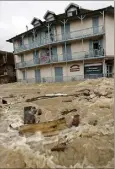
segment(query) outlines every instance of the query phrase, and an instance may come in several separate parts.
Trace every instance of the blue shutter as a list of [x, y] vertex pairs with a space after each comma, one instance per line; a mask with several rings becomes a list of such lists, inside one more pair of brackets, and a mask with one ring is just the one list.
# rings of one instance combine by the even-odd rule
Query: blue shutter
[[36, 82], [41, 82], [41, 76], [40, 69], [36, 69], [38, 70], [35, 70], [35, 78]]
[[67, 60], [72, 60], [71, 45], [69, 43], [66, 47], [67, 55]]
[[64, 27], [65, 26], [61, 25], [61, 28], [62, 40], [66, 39], [64, 37]]
[[62, 48], [63, 56], [63, 61], [66, 61], [66, 55], [65, 50], [65, 46], [63, 44]]
[[93, 21], [92, 19], [93, 25], [93, 33], [96, 34], [99, 32], [99, 17], [97, 16], [98, 17], [93, 17]]
[[66, 38], [67, 39], [71, 38], [70, 37], [70, 24], [68, 22], [65, 26]]
[[52, 50], [52, 57], [53, 61], [58, 61], [57, 48], [58, 47], [53, 47]]
[[102, 39], [100, 40], [99, 41], [100, 48], [99, 52], [102, 57], [104, 54], [103, 43], [103, 39]]

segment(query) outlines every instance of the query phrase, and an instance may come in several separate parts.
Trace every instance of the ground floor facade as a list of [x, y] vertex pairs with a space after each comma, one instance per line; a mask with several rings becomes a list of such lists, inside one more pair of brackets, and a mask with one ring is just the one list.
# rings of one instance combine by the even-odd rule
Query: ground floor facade
[[17, 81], [30, 82], [37, 82], [35, 83], [44, 82], [58, 82], [67, 81], [82, 80], [85, 78], [89, 78], [108, 77], [113, 77], [114, 71], [114, 63], [113, 58], [100, 58], [102, 59], [98, 59], [86, 60], [69, 62], [59, 63], [44, 65], [40, 65], [35, 67], [20, 69], [16, 70], [17, 77]]

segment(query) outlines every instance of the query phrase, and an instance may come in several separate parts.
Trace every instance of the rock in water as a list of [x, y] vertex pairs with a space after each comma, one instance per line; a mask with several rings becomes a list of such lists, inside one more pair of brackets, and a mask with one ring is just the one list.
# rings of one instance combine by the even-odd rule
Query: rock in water
[[74, 115], [73, 120], [71, 125], [73, 126], [77, 126], [75, 127], [79, 126], [80, 120], [79, 119], [79, 115]]
[[35, 118], [35, 113], [36, 115], [37, 109], [35, 107], [29, 106], [28, 107], [24, 107], [24, 124], [32, 124], [36, 123]]

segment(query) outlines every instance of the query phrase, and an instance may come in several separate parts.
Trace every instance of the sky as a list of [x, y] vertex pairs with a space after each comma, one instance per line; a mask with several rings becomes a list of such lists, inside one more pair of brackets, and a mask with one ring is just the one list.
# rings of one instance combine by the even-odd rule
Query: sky
[[114, 1], [0, 1], [0, 50], [3, 50], [11, 52], [13, 51], [13, 44], [5, 41], [21, 33], [26, 31], [26, 24], [30, 30], [32, 27], [31, 22], [34, 17], [36, 17], [44, 21], [43, 17], [47, 10], [53, 11], [56, 14], [64, 13], [64, 9], [66, 8], [68, 4], [72, 2], [77, 4], [82, 7], [88, 9], [94, 9], [92, 10], [103, 8], [111, 5], [114, 6]]

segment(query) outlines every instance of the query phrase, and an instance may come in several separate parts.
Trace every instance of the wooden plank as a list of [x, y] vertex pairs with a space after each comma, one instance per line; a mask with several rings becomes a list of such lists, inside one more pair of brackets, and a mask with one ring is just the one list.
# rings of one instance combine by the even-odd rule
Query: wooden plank
[[60, 118], [60, 119], [52, 121], [45, 122], [41, 123], [35, 124], [24, 125], [20, 127], [19, 132], [21, 134], [30, 133], [34, 133], [38, 131], [41, 131], [43, 133], [48, 133], [57, 131], [67, 128], [66, 122], [65, 118]]

